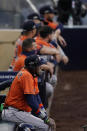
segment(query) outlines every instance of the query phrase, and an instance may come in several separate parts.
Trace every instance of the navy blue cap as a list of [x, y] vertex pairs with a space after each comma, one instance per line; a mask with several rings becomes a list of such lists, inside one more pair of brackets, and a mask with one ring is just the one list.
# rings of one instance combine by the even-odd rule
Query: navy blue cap
[[29, 66], [33, 67], [34, 66], [39, 66], [43, 64], [46, 64], [46, 61], [45, 61], [37, 55], [32, 55], [28, 56], [25, 60], [25, 66], [29, 67]]
[[35, 23], [31, 20], [27, 20], [23, 23], [22, 28], [24, 31], [30, 31], [36, 28], [36, 27]]
[[53, 13], [54, 15], [54, 10], [50, 7], [52, 6], [47, 5], [42, 7], [41, 7], [39, 11], [41, 15], [48, 14], [49, 13]]
[[40, 16], [36, 13], [31, 13], [33, 14], [30, 14], [26, 17], [29, 19], [33, 20], [37, 19], [40, 20]]

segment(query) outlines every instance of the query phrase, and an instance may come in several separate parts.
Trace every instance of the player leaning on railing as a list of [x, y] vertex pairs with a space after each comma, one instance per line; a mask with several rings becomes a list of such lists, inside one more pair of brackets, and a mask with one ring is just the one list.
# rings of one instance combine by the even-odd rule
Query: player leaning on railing
[[4, 108], [2, 112], [2, 119], [4, 120], [19, 123], [17, 124], [23, 123], [31, 125], [33, 128], [34, 129], [38, 131], [42, 130], [45, 131], [55, 131], [55, 123], [53, 119], [49, 118], [48, 117], [45, 109], [44, 108], [39, 95], [39, 92], [37, 80], [37, 76], [38, 76], [40, 72], [40, 68], [41, 64], [42, 64], [40, 58], [36, 55], [32, 55], [34, 56], [27, 57], [25, 60], [25, 65], [24, 69], [21, 70], [17, 75], [12, 83], [12, 84], [9, 91], [5, 101]]

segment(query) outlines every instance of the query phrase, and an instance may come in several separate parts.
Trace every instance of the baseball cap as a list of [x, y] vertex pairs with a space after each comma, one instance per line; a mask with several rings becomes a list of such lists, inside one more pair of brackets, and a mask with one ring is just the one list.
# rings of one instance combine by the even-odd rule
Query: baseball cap
[[40, 20], [40, 16], [36, 13], [33, 13], [29, 15], [28, 14], [27, 18], [33, 20], [37, 19]]
[[35, 23], [31, 20], [27, 20], [23, 23], [22, 28], [24, 31], [31, 31], [36, 28], [36, 27]]
[[29, 67], [29, 66], [33, 67], [34, 66], [39, 66], [43, 64], [46, 64], [46, 61], [41, 58], [37, 55], [32, 55], [28, 56], [25, 60], [25, 66]]
[[50, 13], [54, 13], [54, 11], [51, 6], [47, 5], [42, 7], [41, 7], [39, 11], [41, 15], [47, 14]]

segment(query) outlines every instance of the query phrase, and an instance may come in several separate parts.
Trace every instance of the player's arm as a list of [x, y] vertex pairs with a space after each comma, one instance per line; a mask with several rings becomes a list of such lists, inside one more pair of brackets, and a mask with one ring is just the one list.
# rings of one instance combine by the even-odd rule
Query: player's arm
[[36, 98], [36, 95], [30, 94], [25, 94], [26, 99], [29, 106], [32, 108], [33, 112], [37, 112], [39, 109], [39, 104]]
[[59, 63], [61, 60], [61, 56], [59, 51], [58, 50], [58, 49], [44, 46], [43, 47], [42, 49], [41, 47], [40, 54], [46, 54], [55, 56], [57, 62]]
[[66, 46], [67, 44], [65, 40], [60, 34], [58, 30], [56, 30], [54, 34], [53, 40], [54, 38], [57, 42], [58, 39], [59, 41], [62, 46]]
[[[39, 96], [38, 94], [35, 94], [35, 91], [33, 86], [31, 85], [33, 84], [31, 79], [32, 79], [30, 75], [28, 74], [26, 74], [24, 75], [22, 80], [24, 93], [26, 101], [30, 107], [31, 107], [33, 111], [36, 115], [37, 116], [43, 120], [44, 120], [45, 123], [49, 122], [48, 121], [48, 117], [44, 108], [44, 111], [41, 107], [43, 106]], [[41, 103], [42, 106], [40, 106]]]
[[9, 79], [11, 80], [7, 80], [5, 81], [0, 83], [0, 91], [4, 90], [9, 87], [11, 87], [9, 86], [13, 83], [11, 82], [15, 79]]
[[52, 76], [54, 71], [54, 67], [53, 64], [47, 62], [47, 64], [44, 64], [40, 66], [41, 71], [42, 70], [45, 70], [49, 72], [51, 75]]
[[69, 59], [64, 52], [60, 46], [58, 45], [57, 49], [58, 49], [61, 55], [61, 58], [65, 65], [66, 64], [69, 62]]
[[60, 23], [59, 22], [56, 28], [57, 31], [58, 29], [58, 32], [60, 35], [63, 30], [64, 29], [62, 24]]
[[46, 47], [48, 46], [43, 46], [40, 51], [41, 55], [42, 54], [54, 55], [59, 54], [59, 52], [56, 48]]
[[25, 96], [28, 104], [32, 109], [33, 113], [37, 116], [43, 120], [44, 120], [45, 124], [47, 122], [48, 118], [47, 113], [46, 115], [46, 110], [44, 108], [39, 95], [38, 94], [36, 95], [30, 94], [26, 94]]
[[39, 111], [40, 113], [40, 108], [42, 108], [43, 107], [44, 108], [39, 95], [38, 93], [37, 95], [31, 94], [25, 94], [25, 97], [29, 106], [31, 107], [33, 112], [37, 114], [38, 114]]
[[35, 92], [35, 88], [31, 85], [33, 85], [33, 83], [31, 75], [30, 75], [26, 73], [26, 75], [25, 73], [22, 80], [24, 93], [27, 104], [31, 107], [33, 112], [38, 115], [39, 112], [40, 114], [40, 108], [39, 104], [41, 104], [41, 102], [39, 101], [42, 101], [37, 98], [37, 94]]

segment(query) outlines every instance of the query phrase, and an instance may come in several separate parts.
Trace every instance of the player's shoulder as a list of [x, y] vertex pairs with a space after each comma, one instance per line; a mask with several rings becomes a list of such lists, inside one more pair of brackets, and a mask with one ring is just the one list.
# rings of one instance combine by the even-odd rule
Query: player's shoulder
[[26, 69], [22, 68], [18, 73], [16, 78], [20, 80], [23, 80], [32, 78], [32, 76]]
[[25, 60], [26, 56], [26, 55], [21, 54], [19, 57], [19, 60]]
[[32, 77], [31, 73], [28, 71], [26, 70], [28, 69], [22, 68], [20, 72], [22, 73], [23, 77]]
[[19, 62], [23, 62], [25, 60], [26, 56], [24, 55], [20, 55], [17, 59], [16, 61]]
[[22, 45], [23, 40], [23, 36], [21, 36], [17, 39], [16, 44], [16, 46], [21, 45]]

